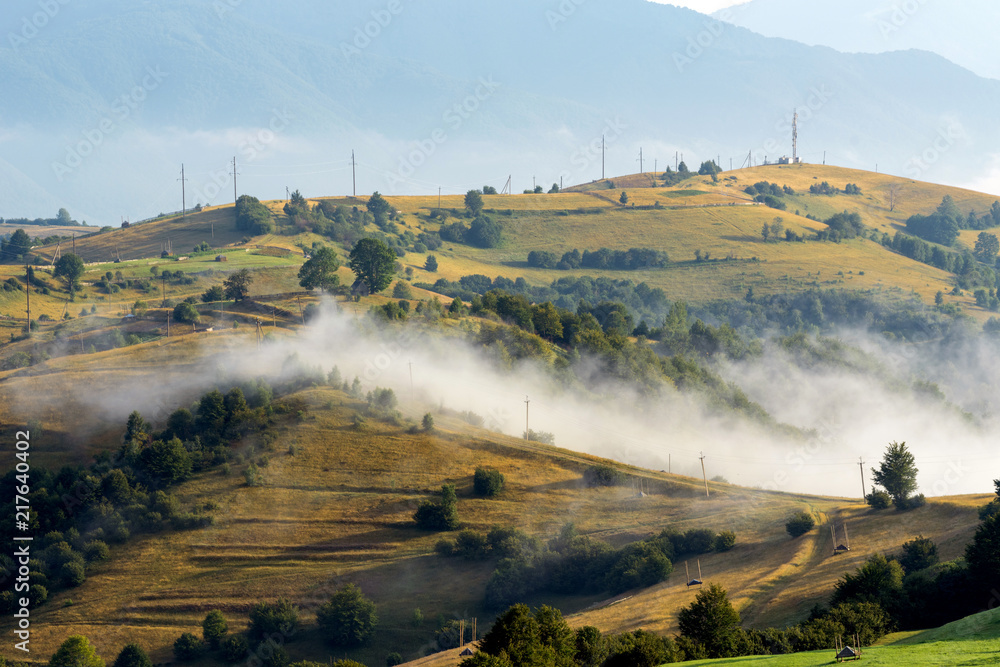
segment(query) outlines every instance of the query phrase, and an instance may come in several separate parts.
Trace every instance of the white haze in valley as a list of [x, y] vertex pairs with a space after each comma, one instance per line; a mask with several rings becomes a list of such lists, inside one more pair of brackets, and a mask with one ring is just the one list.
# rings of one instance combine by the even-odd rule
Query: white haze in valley
[[[292, 371], [291, 356], [326, 375], [336, 365], [347, 383], [359, 376], [366, 393], [377, 386], [393, 388], [404, 412], [414, 418], [441, 408], [473, 412], [485, 418], [485, 427], [518, 437], [524, 434], [526, 396], [530, 401], [530, 429], [554, 434], [557, 446], [648, 468], [701, 477], [699, 454], [704, 452], [708, 478], [719, 475], [736, 484], [791, 492], [861, 497], [859, 457], [863, 457], [866, 489], [871, 491], [871, 474], [889, 441], [906, 441], [917, 459], [919, 491], [929, 496], [992, 492], [992, 480], [1000, 475], [1000, 456], [993, 444], [997, 398], [989, 388], [998, 371], [996, 360], [973, 339], [947, 359], [932, 362], [905, 345], [893, 344], [852, 331], [839, 337], [880, 361], [881, 372], [824, 366], [806, 369], [769, 344], [761, 357], [742, 362], [720, 362], [715, 370], [739, 386], [778, 421], [813, 433], [810, 437], [796, 438], [732, 413], [711, 409], [697, 393], [683, 393], [666, 386], [658, 398], [643, 397], [634, 389], [594, 373], [584, 388], [531, 361], [501, 372], [487, 352], [464, 339], [421, 330], [418, 325], [379, 326], [352, 310], [343, 311], [328, 302], [317, 320], [294, 336], [282, 337], [256, 350], [248, 338], [234, 339], [229, 353], [208, 355], [191, 370], [103, 393], [92, 390], [80, 399], [115, 423], [135, 409], [158, 421], [206, 390], [257, 377], [276, 380]], [[913, 391], [910, 385], [918, 375], [938, 382], [950, 402]]]

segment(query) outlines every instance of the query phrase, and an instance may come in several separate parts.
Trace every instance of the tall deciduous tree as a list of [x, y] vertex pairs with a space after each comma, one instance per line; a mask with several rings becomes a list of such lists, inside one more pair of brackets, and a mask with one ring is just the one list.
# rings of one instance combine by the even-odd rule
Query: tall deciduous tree
[[242, 301], [248, 297], [253, 278], [248, 269], [243, 268], [234, 273], [224, 281], [223, 285], [226, 297], [234, 301]]
[[994, 264], [1000, 251], [1000, 241], [996, 235], [988, 232], [981, 232], [978, 236], [975, 246], [974, 253], [977, 259], [982, 262], [989, 264]]
[[395, 271], [396, 253], [380, 239], [366, 238], [358, 241], [350, 255], [350, 267], [356, 275], [368, 288], [371, 294], [381, 292], [391, 284]]
[[311, 290], [317, 287], [325, 290], [329, 290], [339, 285], [339, 277], [335, 272], [341, 267], [335, 251], [327, 246], [315, 251], [310, 259], [305, 262], [298, 274], [301, 286]]
[[17, 262], [31, 250], [31, 240], [27, 233], [22, 229], [17, 229], [11, 236], [4, 245], [3, 257], [5, 261]]
[[373, 635], [378, 623], [376, 605], [364, 596], [360, 588], [352, 584], [348, 584], [337, 591], [328, 602], [319, 607], [317, 611], [317, 621], [327, 642], [335, 647], [352, 647], [362, 645]]
[[678, 617], [679, 626], [682, 635], [688, 637], [704, 647], [710, 658], [732, 657], [736, 651], [737, 631], [741, 620], [738, 612], [732, 606], [724, 589], [716, 584], [711, 584], [708, 589], [700, 591], [691, 605], [681, 610]]
[[464, 202], [467, 209], [473, 217], [478, 217], [482, 212], [484, 205], [481, 193], [477, 190], [469, 190], [465, 196]]
[[375, 191], [368, 201], [366, 205], [367, 210], [376, 220], [381, 221], [386, 219], [391, 209], [390, 204], [381, 196], [379, 192]]
[[916, 476], [918, 472], [913, 455], [908, 450], [905, 442], [901, 443], [892, 442], [886, 449], [881, 466], [877, 469], [873, 468], [872, 473], [875, 484], [882, 486], [889, 494], [898, 508], [904, 508], [909, 497], [917, 488]]
[[85, 636], [79, 635], [73, 635], [66, 639], [49, 661], [49, 667], [105, 667], [105, 661], [101, 658]]
[[204, 641], [213, 649], [217, 649], [228, 632], [228, 624], [222, 612], [218, 610], [212, 610], [206, 616], [202, 624]]
[[60, 258], [55, 264], [53, 275], [54, 277], [63, 279], [67, 286], [67, 290], [72, 290], [83, 273], [85, 268], [83, 260], [78, 256], [72, 253], [67, 253]]

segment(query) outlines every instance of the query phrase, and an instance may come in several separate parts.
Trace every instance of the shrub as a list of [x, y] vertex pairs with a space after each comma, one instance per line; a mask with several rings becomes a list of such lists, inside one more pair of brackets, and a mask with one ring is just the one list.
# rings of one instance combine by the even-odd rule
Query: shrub
[[880, 490], [876, 490], [868, 494], [865, 499], [868, 505], [875, 510], [883, 510], [888, 508], [892, 502], [891, 496], [887, 492]]
[[205, 651], [205, 646], [201, 639], [190, 633], [184, 633], [173, 643], [173, 652], [177, 660], [182, 661], [192, 661], [202, 656]]
[[297, 628], [299, 623], [298, 610], [290, 601], [284, 598], [280, 598], [274, 603], [259, 602], [252, 607], [249, 616], [248, 634], [254, 638], [262, 638], [275, 633], [289, 634]]
[[434, 419], [431, 413], [426, 413], [422, 419], [422, 427], [424, 431], [430, 432], [434, 430]]
[[404, 661], [400, 653], [396, 652], [392, 652], [387, 655], [386, 662], [387, 667], [394, 667], [398, 665], [402, 665]]
[[494, 497], [502, 491], [505, 481], [505, 476], [497, 470], [478, 467], [475, 471], [474, 476], [474, 492], [478, 495], [484, 497]]
[[488, 556], [490, 551], [487, 537], [481, 534], [471, 530], [463, 530], [457, 536], [451, 550], [451, 554], [461, 556], [467, 560], [477, 560], [482, 559]]
[[287, 667], [289, 662], [287, 653], [281, 643], [270, 637], [259, 643], [255, 652], [256, 656], [260, 659], [262, 667]]
[[792, 516], [786, 523], [786, 530], [792, 538], [797, 538], [812, 530], [815, 526], [815, 521], [811, 514], [805, 512], [801, 512]]
[[244, 659], [249, 651], [249, 647], [246, 638], [242, 635], [231, 635], [222, 642], [222, 649], [224, 659], [229, 662], [238, 662]]
[[584, 479], [587, 485], [591, 487], [604, 487], [621, 486], [625, 484], [627, 480], [627, 476], [622, 471], [607, 465], [596, 465], [588, 468], [584, 474]]
[[63, 564], [60, 570], [60, 578], [64, 586], [69, 587], [75, 587], [81, 585], [85, 580], [85, 570], [83, 565], [78, 562], [72, 561]]
[[734, 548], [736, 541], [735, 533], [731, 531], [722, 531], [715, 537], [714, 544], [714, 550], [718, 552], [725, 552]]
[[442, 496], [440, 502], [425, 501], [420, 505], [414, 515], [414, 519], [420, 528], [427, 530], [443, 531], [452, 530], [458, 526], [457, 499], [454, 486], [450, 485], [442, 485]]
[[152, 667], [151, 661], [145, 651], [137, 644], [132, 643], [125, 646], [121, 651], [115, 661], [113, 667]]
[[187, 323], [197, 323], [200, 319], [200, 315], [193, 305], [187, 302], [181, 302], [174, 307], [173, 314], [174, 319], [180, 322]]
[[83, 551], [85, 557], [88, 562], [102, 562], [107, 560], [110, 556], [110, 550], [108, 546], [105, 542], [98, 540], [93, 540], [85, 544]]
[[317, 620], [326, 642], [335, 647], [353, 647], [363, 645], [373, 634], [379, 622], [375, 604], [364, 596], [359, 588], [351, 583], [336, 592], [331, 599], [317, 610]]
[[931, 539], [925, 538], [922, 535], [917, 538], [903, 544], [903, 553], [898, 560], [908, 574], [925, 569], [937, 563], [939, 559], [936, 545]]
[[413, 299], [413, 292], [409, 283], [400, 280], [395, 283], [393, 290], [393, 298], [398, 299]]
[[202, 623], [204, 641], [213, 649], [217, 649], [228, 632], [228, 624], [223, 614], [217, 610], [213, 610], [208, 613]]

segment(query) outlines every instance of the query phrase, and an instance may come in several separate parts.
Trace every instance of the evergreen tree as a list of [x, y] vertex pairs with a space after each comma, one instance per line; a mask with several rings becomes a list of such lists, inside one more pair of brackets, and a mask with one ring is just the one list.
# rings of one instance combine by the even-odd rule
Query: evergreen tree
[[121, 651], [115, 661], [113, 667], [152, 667], [152, 663], [146, 652], [137, 644], [132, 643], [125, 646]]
[[905, 442], [901, 443], [892, 442], [886, 449], [881, 466], [877, 469], [873, 468], [872, 473], [874, 483], [881, 486], [889, 493], [898, 509], [905, 509], [909, 497], [917, 487], [916, 477], [918, 472], [913, 455], [908, 450]]

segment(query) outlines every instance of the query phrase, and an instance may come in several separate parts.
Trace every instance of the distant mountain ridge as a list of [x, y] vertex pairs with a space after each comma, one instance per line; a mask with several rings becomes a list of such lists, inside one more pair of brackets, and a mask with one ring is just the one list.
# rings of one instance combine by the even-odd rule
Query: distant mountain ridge
[[[800, 153], [807, 161], [835, 163], [968, 186], [989, 172], [991, 156], [1000, 156], [1000, 142], [990, 112], [1000, 104], [1000, 81], [984, 80], [926, 51], [859, 56], [763, 37], [688, 10], [636, 0], [593, 0], [584, 4], [445, 0], [420, 6], [403, 0], [358, 2], [305, 0], [286, 6], [269, 2], [76, 0], [63, 6], [30, 40], [0, 43], [0, 86], [18, 93], [0, 99], [0, 159], [10, 163], [0, 184], [0, 216], [53, 215], [52, 206], [65, 206], [78, 218], [104, 224], [180, 209], [180, 164], [187, 164], [189, 203], [223, 203], [232, 197], [232, 160], [236, 155], [239, 190], [267, 198], [283, 197], [286, 186], [308, 194], [353, 191], [351, 151], [356, 151], [358, 190], [403, 194], [460, 192], [489, 183], [501, 188], [510, 175], [517, 192], [534, 182], [585, 182], [600, 177], [602, 134], [609, 172], [635, 171], [642, 147], [645, 169], [718, 158], [725, 169], [790, 154], [791, 110], [800, 112]], [[148, 67], [166, 74], [156, 86], [143, 85]], [[955, 138], [942, 150], [934, 146], [942, 132]], [[129, 105], [126, 117], [113, 111], [123, 97]], [[476, 92], [483, 78], [497, 83], [487, 91]], [[36, 5], [20, 3], [27, 18]]]
[[901, 2], [894, 0], [751, 0], [746, 3], [713, 13], [715, 17], [766, 36], [791, 39], [812, 45], [824, 45], [841, 51], [875, 53], [896, 50], [921, 49], [933, 52], [984, 77], [1000, 79], [1000, 52], [995, 37], [996, 28], [1000, 23], [1000, 4], [986, 0], [966, 0], [962, 2], [938, 3], [916, 0]]

